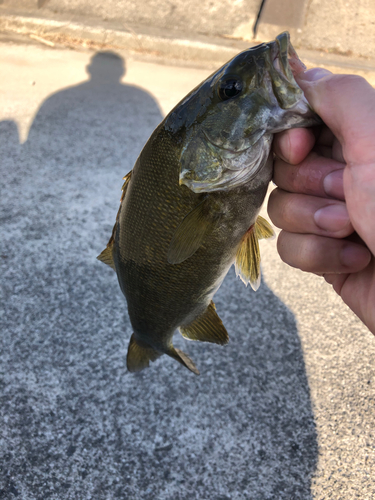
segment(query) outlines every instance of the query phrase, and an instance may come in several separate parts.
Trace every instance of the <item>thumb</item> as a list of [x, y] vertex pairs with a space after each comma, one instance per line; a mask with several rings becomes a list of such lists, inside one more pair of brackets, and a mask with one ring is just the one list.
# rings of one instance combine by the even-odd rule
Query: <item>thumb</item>
[[309, 103], [338, 139], [342, 145], [345, 161], [352, 164], [375, 162], [375, 119], [375, 90], [364, 78], [354, 75], [335, 75], [322, 68], [314, 68], [296, 76], [297, 82], [304, 92]]

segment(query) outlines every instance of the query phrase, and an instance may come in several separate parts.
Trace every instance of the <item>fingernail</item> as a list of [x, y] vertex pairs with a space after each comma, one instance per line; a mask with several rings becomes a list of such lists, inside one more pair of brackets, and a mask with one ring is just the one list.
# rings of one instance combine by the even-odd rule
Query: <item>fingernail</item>
[[311, 69], [306, 71], [298, 74], [298, 79], [304, 80], [307, 81], [316, 81], [321, 79], [327, 76], [332, 74], [331, 72], [325, 69], [321, 68], [313, 68]]
[[348, 243], [349, 244], [343, 247], [340, 253], [340, 257], [341, 263], [345, 266], [349, 268], [363, 268], [369, 263], [371, 259], [371, 255], [369, 251], [366, 247], [359, 245], [355, 245]]
[[326, 194], [333, 197], [340, 199], [344, 199], [343, 179], [343, 175], [344, 169], [340, 169], [335, 171], [334, 171], [329, 174], [324, 178], [323, 182], [323, 186]]
[[341, 230], [345, 228], [350, 222], [349, 216], [345, 204], [333, 204], [324, 207], [316, 211], [314, 215], [314, 220], [317, 226], [324, 230], [332, 232], [336, 232]]

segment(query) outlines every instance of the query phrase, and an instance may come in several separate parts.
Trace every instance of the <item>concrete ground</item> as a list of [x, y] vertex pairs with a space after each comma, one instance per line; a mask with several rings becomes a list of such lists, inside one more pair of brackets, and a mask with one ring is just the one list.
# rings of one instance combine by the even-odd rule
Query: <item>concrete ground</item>
[[214, 300], [232, 341], [225, 347], [185, 342], [176, 335], [176, 345], [183, 345], [202, 373], [198, 378], [165, 356], [137, 375], [127, 373], [125, 359], [131, 330], [125, 303], [113, 272], [95, 259], [108, 240], [118, 207], [122, 178], [131, 168], [148, 135], [174, 105], [211, 70], [163, 65], [120, 50], [117, 57], [30, 43], [28, 38], [3, 38], [0, 43], [2, 57], [0, 91], [1, 246], [0, 453], [0, 499], [45, 500], [111, 500], [276, 500], [375, 499], [375, 338], [345, 306], [322, 279], [289, 268], [280, 261], [273, 241], [262, 242], [263, 281], [258, 293], [244, 287], [231, 270]]

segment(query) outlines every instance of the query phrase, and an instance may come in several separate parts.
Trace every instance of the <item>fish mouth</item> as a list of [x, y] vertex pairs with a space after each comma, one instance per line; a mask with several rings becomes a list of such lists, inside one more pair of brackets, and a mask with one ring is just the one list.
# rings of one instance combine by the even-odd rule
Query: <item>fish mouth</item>
[[[299, 58], [290, 41], [290, 37], [288, 32], [284, 32], [277, 36], [275, 40], [270, 47], [268, 63], [269, 79], [265, 78], [266, 84], [268, 86], [269, 94], [276, 104], [286, 113], [295, 113], [304, 118], [304, 124], [300, 123], [301, 126], [309, 126], [321, 123], [321, 121], [313, 111], [304, 94], [297, 82], [295, 77], [307, 69], [303, 62]], [[298, 126], [298, 121], [291, 120], [289, 116], [290, 124], [290, 128]], [[273, 129], [274, 133], [281, 131], [277, 127]]]
[[299, 87], [295, 80], [295, 76], [307, 69], [303, 62], [299, 58], [290, 41], [290, 36], [288, 32], [284, 32], [277, 36], [271, 50], [272, 61], [274, 69], [279, 73], [279, 75], [287, 79], [291, 83]]

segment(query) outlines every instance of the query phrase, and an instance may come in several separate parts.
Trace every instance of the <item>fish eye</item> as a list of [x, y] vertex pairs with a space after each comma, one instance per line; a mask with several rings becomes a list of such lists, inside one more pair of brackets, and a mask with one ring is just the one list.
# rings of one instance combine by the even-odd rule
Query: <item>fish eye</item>
[[241, 92], [243, 88], [243, 84], [241, 80], [233, 78], [229, 78], [229, 79], [221, 81], [218, 90], [219, 97], [224, 101], [236, 96]]

